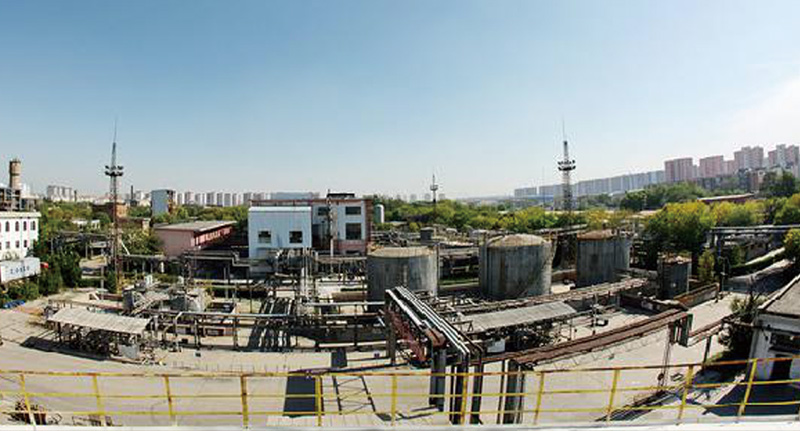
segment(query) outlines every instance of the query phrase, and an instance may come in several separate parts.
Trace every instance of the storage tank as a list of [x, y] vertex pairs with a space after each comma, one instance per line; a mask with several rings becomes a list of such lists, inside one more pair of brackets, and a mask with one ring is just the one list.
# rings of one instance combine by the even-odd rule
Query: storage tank
[[662, 256], [659, 260], [658, 270], [659, 288], [660, 286], [659, 299], [670, 299], [681, 294], [689, 292], [689, 280], [691, 273], [691, 259], [678, 256]]
[[376, 204], [374, 207], [374, 222], [377, 224], [384, 224], [385, 222], [385, 206], [382, 204]]
[[480, 269], [480, 288], [485, 295], [494, 299], [510, 299], [551, 294], [551, 269], [553, 254], [550, 242], [538, 236], [517, 234], [491, 238], [481, 249], [479, 265]]
[[368, 301], [383, 301], [386, 290], [399, 286], [403, 286], [414, 292], [428, 292], [434, 296], [437, 296], [438, 274], [438, 260], [436, 254], [430, 249], [426, 247], [387, 247], [370, 252], [367, 257]]
[[625, 236], [616, 234], [609, 230], [599, 230], [585, 233], [577, 236], [576, 286], [580, 287], [615, 281], [619, 281], [619, 272], [630, 270], [630, 259], [631, 239]]

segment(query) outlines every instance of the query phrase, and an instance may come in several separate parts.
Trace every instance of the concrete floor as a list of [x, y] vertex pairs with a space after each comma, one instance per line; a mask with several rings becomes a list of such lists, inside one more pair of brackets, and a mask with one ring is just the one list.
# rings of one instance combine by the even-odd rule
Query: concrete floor
[[[37, 322], [35, 303], [21, 309], [0, 311], [0, 333], [6, 342], [0, 349], [0, 370], [162, 373], [185, 373], [189, 370], [264, 372], [283, 372], [324, 368], [330, 365], [330, 353], [233, 352], [225, 349], [203, 350], [198, 358], [193, 349], [162, 353], [162, 365], [130, 365], [114, 361], [39, 350], [21, 346], [29, 337], [48, 337], [46, 329]], [[546, 376], [544, 390], [594, 389], [598, 392], [577, 394], [550, 394], [542, 398], [541, 409], [606, 408], [610, 394], [599, 391], [610, 388], [613, 373], [608, 371], [572, 373], [559, 372], [577, 368], [661, 365], [665, 345], [665, 331], [603, 351], [563, 360], [540, 368], [555, 372]], [[371, 426], [390, 425], [392, 378], [385, 376], [326, 376], [320, 380], [325, 398], [323, 424], [334, 426]], [[285, 393], [300, 394], [313, 393], [313, 380], [281, 377], [253, 377], [248, 379], [249, 407], [250, 412], [272, 411], [274, 415], [253, 415], [250, 422], [254, 425], [316, 425], [316, 416], [295, 413], [315, 406], [311, 398], [285, 398]], [[237, 412], [241, 409], [239, 378], [202, 375], [192, 378], [174, 378], [171, 383], [173, 395], [208, 395], [224, 394], [225, 398], [207, 398], [199, 397], [177, 400], [173, 408], [179, 412], [194, 410]], [[428, 377], [421, 375], [398, 378], [397, 425], [446, 424], [448, 415], [438, 414], [427, 405]], [[137, 425], [166, 425], [170, 423], [166, 399], [133, 400], [116, 398], [105, 400], [104, 410], [139, 410], [147, 413], [134, 416], [113, 416], [114, 424]], [[99, 389], [105, 394], [132, 394], [158, 395], [164, 393], [164, 383], [161, 377], [103, 377]], [[92, 393], [91, 379], [84, 377], [29, 377], [26, 383], [28, 391], [37, 392], [63, 391]], [[34, 401], [43, 404], [47, 410], [73, 410], [90, 411], [98, 409], [94, 397], [74, 398], [34, 397]], [[728, 312], [732, 295], [718, 302], [709, 302], [693, 309], [695, 329], [718, 319]], [[240, 425], [242, 418], [238, 414], [187, 416], [178, 414], [177, 423], [184, 425]], [[620, 372], [619, 387], [655, 386], [659, 368]], [[570, 423], [592, 421], [602, 416], [605, 411], [573, 413], [541, 412], [538, 423]], [[698, 362], [703, 358], [704, 342], [689, 348], [673, 346], [670, 364]], [[387, 366], [381, 352], [353, 352], [348, 355], [350, 366]], [[496, 423], [498, 404], [498, 396], [486, 395], [483, 399], [481, 420], [487, 424]], [[617, 313], [608, 316], [610, 325], [597, 330], [607, 330], [647, 317], [636, 313]], [[650, 390], [618, 392], [614, 404], [618, 406], [627, 404]], [[19, 383], [16, 374], [5, 374], [0, 377], [0, 391], [16, 390]], [[484, 382], [484, 394], [501, 393], [500, 376], [487, 376]], [[526, 392], [533, 394], [538, 390], [539, 378], [532, 376], [527, 379]], [[536, 396], [530, 394], [525, 401], [525, 410], [536, 409]], [[402, 366], [394, 368], [381, 368], [375, 371], [423, 372]], [[64, 416], [61, 423], [68, 424], [87, 420], [84, 414], [75, 418]], [[684, 369], [673, 368], [668, 373], [678, 384]], [[578, 326], [576, 336], [590, 335], [593, 328]], [[654, 413], [654, 418], [667, 419], [674, 410]], [[6, 410], [15, 397], [5, 396], [0, 405]], [[486, 367], [487, 372], [501, 371], [498, 363]], [[533, 414], [525, 413], [523, 423], [532, 424]], [[711, 350], [712, 354], [723, 350], [715, 341]], [[693, 410], [686, 415], [697, 417], [703, 410]], [[8, 416], [0, 416], [0, 424], [8, 420]]]

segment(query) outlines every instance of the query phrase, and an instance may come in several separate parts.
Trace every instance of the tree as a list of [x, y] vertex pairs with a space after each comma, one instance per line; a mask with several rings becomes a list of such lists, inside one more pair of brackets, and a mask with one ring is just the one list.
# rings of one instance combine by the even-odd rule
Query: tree
[[795, 228], [788, 231], [784, 239], [784, 248], [786, 256], [794, 262], [796, 263], [800, 262], [800, 229]]
[[750, 226], [757, 225], [763, 222], [764, 216], [764, 211], [762, 206], [757, 202], [751, 201], [741, 204], [735, 204], [728, 202], [724, 202], [717, 204], [712, 207], [712, 215], [717, 226]]
[[39, 279], [39, 292], [43, 295], [49, 295], [58, 293], [64, 284], [61, 273], [61, 267], [56, 263], [40, 274]]
[[727, 349], [733, 359], [748, 358], [750, 351], [750, 347], [753, 335], [752, 324], [755, 318], [756, 311], [763, 300], [754, 296], [749, 296], [745, 298], [734, 298], [730, 306], [733, 318], [730, 325], [726, 325], [726, 331], [721, 334], [719, 340]]
[[797, 182], [794, 176], [788, 172], [784, 171], [780, 174], [776, 174], [775, 172], [769, 172], [765, 175], [761, 185], [761, 190], [764, 195], [770, 197], [788, 197], [797, 192]]
[[117, 287], [115, 275], [113, 270], [110, 265], [105, 268], [106, 273], [104, 278], [105, 288], [109, 293], [117, 293]]
[[714, 276], [715, 258], [713, 252], [710, 250], [705, 250], [701, 255], [699, 259], [698, 268], [698, 272], [699, 278], [702, 283], [706, 284], [714, 282]]
[[779, 225], [796, 224], [800, 223], [800, 194], [796, 194], [789, 197], [776, 212], [774, 222]]
[[644, 210], [647, 197], [647, 194], [643, 191], [636, 191], [632, 192], [627, 192], [622, 199], [620, 203], [620, 208], [629, 210], [634, 212], [638, 212]]
[[691, 253], [693, 262], [697, 263], [697, 257], [702, 250], [708, 231], [714, 226], [714, 220], [708, 206], [700, 202], [692, 202], [669, 204], [647, 220], [644, 233], [648, 243], [648, 264], [653, 265], [659, 253], [666, 251], [673, 252], [687, 251]]

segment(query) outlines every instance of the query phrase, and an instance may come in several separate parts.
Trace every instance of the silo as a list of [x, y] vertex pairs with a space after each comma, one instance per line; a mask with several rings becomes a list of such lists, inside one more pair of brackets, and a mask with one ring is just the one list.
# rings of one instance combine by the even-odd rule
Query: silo
[[480, 269], [480, 284], [482, 292], [487, 296], [496, 299], [510, 299], [550, 294], [551, 290], [552, 254], [551, 243], [543, 238], [533, 235], [522, 235], [518, 234], [492, 238], [481, 248], [479, 265]]
[[631, 241], [629, 237], [614, 234], [611, 230], [599, 230], [585, 233], [577, 236], [576, 286], [580, 287], [609, 282], [619, 281], [619, 271], [627, 271], [630, 267], [630, 257]]
[[437, 296], [438, 274], [438, 260], [436, 254], [430, 249], [426, 247], [385, 247], [369, 253], [367, 259], [368, 301], [384, 301], [385, 291], [399, 286], [403, 286], [414, 292], [428, 292], [434, 296]]

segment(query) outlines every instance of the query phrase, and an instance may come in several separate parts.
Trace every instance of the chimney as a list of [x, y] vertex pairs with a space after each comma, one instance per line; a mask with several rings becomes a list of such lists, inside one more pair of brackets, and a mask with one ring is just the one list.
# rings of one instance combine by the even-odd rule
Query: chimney
[[21, 190], [22, 186], [21, 179], [21, 169], [22, 165], [20, 160], [17, 158], [15, 158], [10, 161], [9, 166], [9, 187], [13, 190]]

